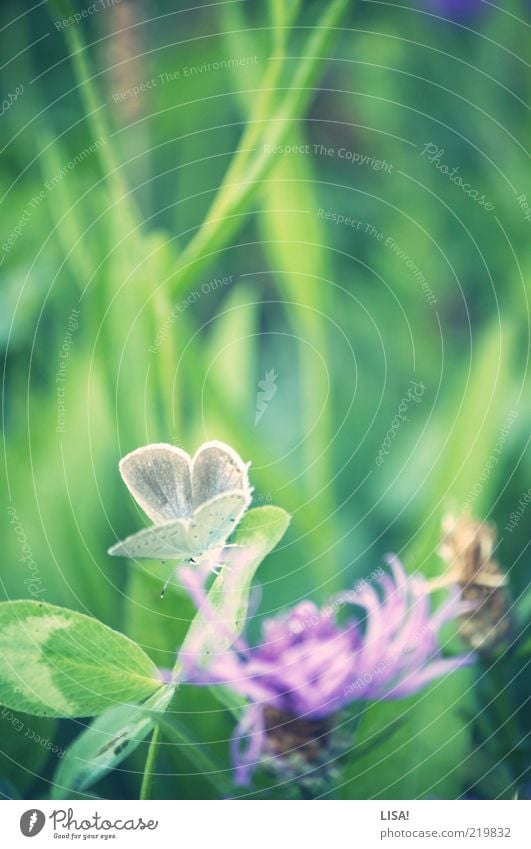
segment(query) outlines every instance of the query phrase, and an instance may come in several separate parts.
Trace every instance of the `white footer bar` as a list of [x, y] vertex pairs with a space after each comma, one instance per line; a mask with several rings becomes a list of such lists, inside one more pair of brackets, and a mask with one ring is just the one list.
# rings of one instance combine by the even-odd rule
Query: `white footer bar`
[[460, 849], [467, 847], [521, 849], [531, 846], [530, 805], [529, 801], [314, 801], [119, 801], [96, 800], [51, 802], [5, 801], [0, 803], [1, 841], [5, 847], [31, 846], [35, 848], [76, 844], [80, 845], [150, 847], [171, 846], [177, 849], [312, 849], [371, 849], [375, 847], [454, 847]]

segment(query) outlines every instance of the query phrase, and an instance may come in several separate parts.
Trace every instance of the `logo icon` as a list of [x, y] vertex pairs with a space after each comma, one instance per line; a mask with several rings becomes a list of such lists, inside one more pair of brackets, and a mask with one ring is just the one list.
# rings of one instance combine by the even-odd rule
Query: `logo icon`
[[41, 810], [35, 809], [30, 809], [22, 814], [20, 821], [20, 829], [23, 835], [27, 837], [33, 837], [40, 833], [40, 832], [44, 826], [46, 819], [45, 815]]
[[258, 391], [256, 399], [255, 426], [257, 426], [271, 401], [276, 393], [278, 388], [276, 382], [278, 375], [276, 375], [274, 369], [272, 369], [265, 372], [264, 379], [258, 382]]

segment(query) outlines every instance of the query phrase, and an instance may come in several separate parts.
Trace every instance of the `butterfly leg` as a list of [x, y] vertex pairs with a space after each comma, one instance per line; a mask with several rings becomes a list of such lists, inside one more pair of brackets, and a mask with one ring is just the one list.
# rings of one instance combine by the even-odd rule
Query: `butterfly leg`
[[220, 562], [211, 566], [211, 570], [215, 575], [220, 575], [222, 571], [232, 571], [232, 567], [225, 561]]
[[[193, 557], [190, 557], [187, 562], [187, 565], [192, 566], [197, 566], [201, 564], [201, 560], [199, 560]], [[211, 570], [214, 574], [219, 575], [222, 568], [224, 564], [220, 564], [212, 565]], [[228, 568], [230, 567], [225, 567]]]
[[223, 563], [219, 563], [219, 564], [214, 565], [210, 568], [215, 575], [219, 576], [223, 570], [224, 569], [228, 570], [232, 569], [228, 565]]
[[[213, 567], [213, 571], [217, 574], [219, 574], [219, 571], [223, 566], [226, 571], [232, 571], [232, 567], [225, 562], [218, 565], [220, 566]], [[233, 549], [244, 548], [246, 547], [239, 544], [229, 543], [224, 545], [223, 549], [235, 548]]]
[[[222, 569], [224, 569], [227, 571], [232, 571], [232, 567], [228, 563], [224, 562], [211, 567], [214, 574], [219, 575]], [[236, 549], [240, 548], [241, 549], [246, 547], [242, 545], [234, 543], [228, 543], [223, 546], [223, 550], [231, 548]]]

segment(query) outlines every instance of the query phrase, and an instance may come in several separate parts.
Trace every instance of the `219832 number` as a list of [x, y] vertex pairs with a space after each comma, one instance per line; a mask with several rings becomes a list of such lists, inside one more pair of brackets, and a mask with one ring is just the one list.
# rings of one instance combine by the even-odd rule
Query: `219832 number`
[[472, 838], [476, 837], [493, 838], [509, 838], [511, 835], [511, 831], [510, 827], [469, 827], [467, 830], [467, 836]]

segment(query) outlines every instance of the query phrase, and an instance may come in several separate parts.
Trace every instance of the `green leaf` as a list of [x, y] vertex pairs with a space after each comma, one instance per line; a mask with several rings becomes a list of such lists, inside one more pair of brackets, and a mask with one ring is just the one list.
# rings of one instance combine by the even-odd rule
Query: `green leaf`
[[[153, 729], [157, 715], [165, 711], [177, 689], [182, 671], [179, 661], [174, 668], [175, 681], [172, 686], [163, 687], [141, 707], [120, 706], [110, 709], [90, 726], [69, 748], [54, 780], [57, 786], [55, 798], [69, 798], [69, 790], [80, 792], [88, 788], [131, 754]], [[209, 602], [215, 606], [228, 629], [238, 635], [244, 627], [251, 583], [260, 563], [282, 538], [290, 522], [290, 516], [281, 508], [266, 506], [250, 510], [243, 518], [234, 536], [234, 543], [247, 546], [252, 550], [243, 578], [230, 594], [224, 592], [224, 574], [219, 574], [209, 593]], [[197, 612], [183, 644], [183, 651], [193, 643], [197, 652], [197, 639], [205, 656], [215, 649], [219, 651], [228, 646], [230, 639], [222, 635]], [[231, 709], [237, 709], [237, 700]]]
[[484, 331], [484, 338], [475, 344], [479, 351], [470, 370], [464, 373], [461, 387], [452, 392], [451, 405], [445, 418], [451, 425], [444, 437], [444, 442], [431, 461], [429, 494], [422, 498], [422, 518], [417, 535], [408, 548], [406, 560], [429, 577], [441, 573], [441, 559], [436, 555], [441, 536], [441, 519], [449, 504], [460, 513], [468, 509], [479, 515], [491, 508], [494, 498], [492, 491], [496, 480], [499, 460], [512, 427], [513, 411], [517, 407], [515, 388], [504, 376], [510, 373], [515, 351], [515, 332], [510, 324], [501, 325], [496, 321]]
[[[254, 416], [255, 394], [256, 337], [258, 324], [258, 315], [256, 297], [256, 285], [246, 285], [241, 280], [234, 283], [231, 291], [227, 293], [215, 323], [206, 353], [206, 358], [210, 365], [209, 372], [209, 380], [216, 382], [220, 390], [224, 393], [228, 404], [243, 420], [252, 421]], [[227, 374], [237, 373], [242, 376], [236, 381], [227, 381]], [[220, 426], [223, 427], [224, 412], [219, 409]], [[220, 432], [216, 426], [216, 433]]]
[[[264, 249], [270, 258], [270, 265], [277, 270], [277, 284], [287, 303], [293, 333], [304, 342], [298, 349], [300, 394], [299, 427], [297, 438], [301, 443], [305, 474], [297, 486], [305, 488], [304, 499], [312, 519], [311, 544], [314, 556], [308, 566], [314, 585], [321, 586], [325, 581], [327, 594], [339, 589], [340, 574], [323, 576], [323, 565], [327, 552], [334, 548], [339, 536], [333, 491], [334, 470], [332, 466], [333, 405], [329, 397], [329, 376], [326, 370], [316, 368], [315, 351], [319, 351], [325, 362], [329, 360], [327, 331], [328, 325], [321, 316], [330, 314], [329, 304], [332, 287], [327, 281], [331, 279], [327, 259], [328, 251], [324, 248], [330, 236], [317, 212], [322, 203], [319, 197], [309, 155], [279, 157], [271, 178], [264, 186], [265, 209], [258, 222], [264, 234]], [[294, 127], [286, 137], [288, 143], [303, 149], [307, 139]]]
[[141, 706], [119, 705], [108, 710], [94, 721], [69, 747], [54, 777], [51, 798], [60, 799], [72, 798], [74, 794], [81, 794], [99, 780], [120, 763], [142, 743], [153, 729], [153, 715], [148, 711], [163, 711], [173, 695], [174, 687], [162, 687]]
[[[465, 712], [471, 700], [471, 683], [474, 672], [470, 669], [461, 669], [434, 683], [417, 695], [400, 701], [378, 702], [369, 705], [352, 753], [352, 760], [342, 777], [341, 798], [358, 799], [412, 799], [429, 798], [456, 799], [462, 791], [460, 770], [469, 750], [470, 727]], [[387, 739], [374, 753], [366, 744], [379, 742], [379, 737]], [[394, 733], [389, 735], [392, 726]]]
[[174, 744], [176, 751], [197, 768], [199, 775], [213, 786], [221, 798], [231, 795], [235, 790], [228, 770], [223, 768], [209, 752], [208, 745], [196, 738], [188, 728], [181, 722], [170, 717], [166, 714], [162, 713], [155, 719], [168, 739]]
[[3, 781], [11, 782], [27, 798], [31, 797], [30, 789], [37, 777], [43, 774], [45, 764], [49, 759], [63, 757], [63, 751], [57, 741], [56, 720], [32, 716], [13, 711], [5, 706], [0, 711], [0, 775]]
[[[234, 638], [241, 634], [246, 620], [251, 584], [259, 565], [285, 534], [290, 521], [290, 515], [277, 506], [263, 506], [249, 511], [242, 519], [233, 538], [233, 543], [248, 549], [245, 571], [236, 585], [231, 587], [231, 573], [223, 570], [213, 583], [208, 595], [208, 601], [219, 615], [219, 621], [223, 623], [225, 632], [221, 634], [218, 624], [208, 621], [200, 611], [194, 619], [182, 647], [184, 653], [193, 646], [195, 653], [201, 652], [205, 661], [210, 654], [222, 652], [230, 646]], [[178, 672], [181, 666], [178, 659], [173, 672]]]
[[32, 269], [30, 264], [16, 263], [6, 263], [2, 269], [2, 286], [0, 290], [0, 348], [4, 354], [9, 347], [10, 354], [27, 344], [38, 317], [49, 281], [53, 273], [53, 267], [48, 259], [43, 259], [37, 268]]
[[[185, 292], [203, 265], [209, 262], [214, 252], [226, 244], [246, 216], [242, 214], [276, 162], [269, 152], [270, 147], [280, 144], [291, 127], [306, 110], [310, 99], [314, 93], [319, 75], [322, 71], [325, 57], [336, 34], [336, 30], [349, 6], [348, 0], [333, 0], [324, 6], [324, 11], [313, 28], [302, 50], [302, 56], [290, 78], [291, 85], [277, 107], [272, 110], [268, 91], [277, 85], [277, 73], [282, 71], [284, 65], [282, 54], [279, 60], [271, 62], [271, 77], [262, 97], [259, 92], [255, 100], [258, 110], [253, 110], [251, 119], [241, 137], [239, 148], [235, 155], [201, 227], [182, 252], [172, 280], [173, 292]], [[254, 147], [255, 135], [260, 139], [255, 152], [249, 154], [249, 149]], [[262, 108], [267, 122], [262, 132], [261, 127]]]
[[97, 715], [118, 703], [140, 702], [162, 686], [158, 670], [137, 644], [91, 617], [59, 607], [38, 602], [26, 600], [0, 603], [0, 655], [3, 661], [0, 670], [0, 703], [10, 708], [35, 715], [68, 717]]

